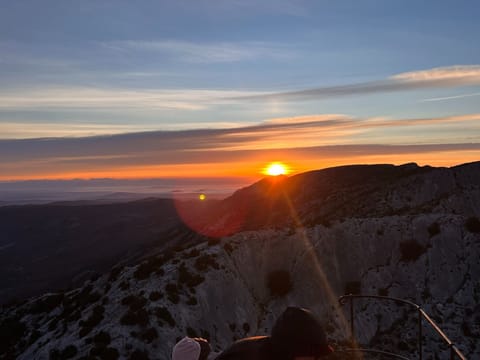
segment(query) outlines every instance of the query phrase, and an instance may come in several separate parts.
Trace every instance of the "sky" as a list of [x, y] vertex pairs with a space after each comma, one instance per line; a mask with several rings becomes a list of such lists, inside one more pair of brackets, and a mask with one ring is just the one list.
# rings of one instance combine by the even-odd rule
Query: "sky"
[[292, 173], [348, 164], [401, 163], [416, 162], [421, 165], [448, 166], [480, 160], [480, 43], [479, 1], [411, 1], [367, 0], [363, 1], [229, 0], [126, 1], [0, 0], [0, 181], [42, 179], [241, 178], [248, 182], [262, 177], [261, 171], [268, 162], [279, 161], [286, 163]]

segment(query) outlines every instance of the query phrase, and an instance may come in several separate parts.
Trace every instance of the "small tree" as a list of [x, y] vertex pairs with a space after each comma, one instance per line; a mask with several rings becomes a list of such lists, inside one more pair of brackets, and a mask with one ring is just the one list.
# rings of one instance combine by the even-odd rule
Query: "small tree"
[[467, 219], [465, 223], [465, 226], [468, 231], [472, 233], [480, 233], [480, 220], [476, 217], [471, 217]]
[[293, 286], [292, 280], [289, 272], [285, 270], [276, 270], [270, 272], [267, 276], [267, 286], [270, 292], [270, 295], [274, 297], [279, 297], [283, 296], [287, 294], [292, 290]]
[[430, 237], [432, 237], [440, 233], [440, 227], [438, 223], [436, 221], [429, 226], [428, 227], [427, 229], [429, 233]]
[[400, 260], [406, 262], [415, 262], [422, 255], [427, 251], [426, 247], [420, 244], [415, 240], [408, 240], [410, 241], [401, 242], [400, 245], [400, 250], [401, 256]]

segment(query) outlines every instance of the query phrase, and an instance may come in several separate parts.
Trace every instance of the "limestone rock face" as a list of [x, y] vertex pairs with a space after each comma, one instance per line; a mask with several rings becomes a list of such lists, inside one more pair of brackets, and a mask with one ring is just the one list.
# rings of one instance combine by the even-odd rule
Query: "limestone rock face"
[[[230, 212], [234, 197], [257, 198], [264, 206], [272, 206], [273, 214], [260, 222], [250, 221], [262, 209], [251, 209], [243, 230], [229, 236], [145, 258], [141, 264], [116, 268], [78, 289], [56, 295], [50, 294], [2, 311], [0, 331], [9, 323], [17, 332], [10, 333], [2, 353], [23, 359], [49, 359], [75, 352], [75, 357], [115, 355], [127, 359], [142, 353], [152, 359], [169, 359], [171, 350], [177, 339], [187, 335], [208, 337], [215, 351], [219, 351], [241, 337], [268, 334], [278, 315], [289, 305], [308, 307], [323, 320], [329, 340], [341, 348], [349, 338], [349, 306], [339, 306], [338, 297], [346, 293], [356, 293], [387, 296], [406, 299], [420, 305], [469, 358], [480, 358], [480, 231], [477, 224], [480, 213], [480, 162], [448, 169], [422, 168], [412, 164], [395, 167], [388, 165], [370, 168], [357, 167], [331, 170], [326, 178], [310, 173], [284, 180], [283, 188], [290, 197], [290, 208], [275, 208], [276, 199], [272, 200], [255, 186], [242, 190], [224, 203], [225, 212]], [[374, 300], [357, 300], [355, 304], [355, 336], [360, 344], [414, 357], [417, 351], [417, 314], [414, 309], [391, 302]], [[438, 337], [424, 324], [424, 355], [448, 358], [448, 353]], [[269, 281], [279, 270], [285, 276], [277, 283]], [[368, 186], [359, 183], [359, 178], [368, 179]]]

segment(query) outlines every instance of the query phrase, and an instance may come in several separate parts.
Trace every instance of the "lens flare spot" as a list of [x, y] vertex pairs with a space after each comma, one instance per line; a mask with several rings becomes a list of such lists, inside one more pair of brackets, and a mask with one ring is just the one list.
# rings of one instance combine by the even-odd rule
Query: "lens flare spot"
[[200, 194], [199, 194], [198, 198], [200, 198], [198, 199], [202, 201], [206, 200], [206, 195], [202, 193]]

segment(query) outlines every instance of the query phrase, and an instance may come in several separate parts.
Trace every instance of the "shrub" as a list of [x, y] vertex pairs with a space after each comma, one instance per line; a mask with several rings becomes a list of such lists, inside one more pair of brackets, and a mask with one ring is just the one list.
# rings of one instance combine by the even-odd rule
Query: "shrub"
[[104, 360], [117, 360], [120, 356], [120, 355], [117, 349], [112, 347], [107, 347], [103, 352], [101, 358]]
[[60, 294], [54, 294], [50, 295], [38, 300], [34, 303], [30, 309], [30, 312], [35, 314], [40, 313], [48, 313], [50, 312], [57, 307], [61, 305], [64, 299], [64, 294], [62, 293]]
[[158, 291], [155, 291], [151, 292], [149, 296], [149, 300], [154, 301], [161, 299], [163, 296], [164, 295], [160, 292]]
[[380, 296], [387, 296], [389, 295], [389, 291], [388, 288], [380, 288], [377, 290], [377, 294]]
[[435, 222], [431, 224], [427, 229], [430, 236], [431, 237], [432, 237], [440, 233], [440, 227], [438, 223], [436, 222]]
[[78, 351], [75, 345], [69, 345], [61, 352], [60, 357], [62, 359], [67, 359], [75, 357]]
[[0, 324], [0, 353], [7, 354], [9, 349], [17, 344], [24, 335], [26, 331], [26, 326], [19, 319], [14, 317], [10, 317], [3, 320]]
[[97, 301], [101, 298], [101, 295], [97, 292], [92, 292], [93, 288], [93, 285], [89, 285], [85, 287], [69, 301], [66, 300], [65, 302], [70, 302], [75, 303], [77, 308], [80, 307], [84, 307]]
[[200, 275], [189, 272], [185, 265], [186, 264], [181, 264], [178, 270], [179, 271], [178, 282], [181, 285], [186, 285], [186, 286], [191, 288], [195, 287], [201, 283], [205, 280], [204, 277], [200, 276]]
[[152, 327], [145, 330], [146, 331], [141, 334], [141, 339], [143, 339], [146, 343], [150, 343], [157, 338], [158, 338], [158, 333], [156, 329]]
[[89, 318], [88, 318], [84, 321], [80, 321], [80, 323], [79, 324], [81, 328], [79, 332], [79, 337], [83, 337], [89, 333], [90, 333], [92, 329], [98, 325], [103, 319], [104, 307], [100, 305], [97, 305], [93, 310]]
[[111, 341], [111, 338], [108, 332], [104, 331], [101, 331], [97, 333], [93, 338], [94, 343], [99, 344], [101, 344], [105, 346], [109, 345]]
[[129, 306], [130, 309], [134, 311], [144, 307], [146, 305], [147, 301], [144, 297], [133, 295], [129, 295], [125, 297], [124, 297], [121, 302], [124, 305]]
[[146, 351], [141, 351], [137, 349], [130, 355], [129, 360], [149, 360], [148, 352]]
[[352, 294], [356, 295], [361, 294], [361, 282], [359, 281], [350, 281], [345, 283], [344, 293], [347, 294]]
[[99, 358], [103, 360], [117, 360], [120, 356], [120, 355], [117, 349], [112, 347], [106, 347], [102, 345], [97, 345], [91, 349], [89, 353], [89, 358], [86, 359], [95, 359]]
[[124, 291], [128, 289], [129, 289], [130, 285], [129, 282], [125, 281], [124, 281], [119, 284], [119, 288]]
[[432, 295], [429, 288], [427, 287], [426, 287], [422, 290], [421, 295], [422, 299], [425, 303], [429, 298], [431, 298]]
[[219, 269], [219, 265], [216, 260], [216, 256], [213, 254], [204, 254], [196, 259], [194, 266], [197, 270], [203, 272], [207, 270], [210, 267], [214, 269]]
[[197, 249], [193, 249], [189, 252], [186, 252], [183, 256], [184, 259], [192, 258], [194, 257], [198, 257], [200, 255], [200, 251]]
[[50, 321], [48, 325], [48, 329], [49, 331], [53, 331], [57, 327], [58, 323], [60, 320], [60, 318], [58, 317], [53, 317], [51, 321]]
[[186, 333], [188, 337], [193, 338], [198, 337], [197, 332], [191, 327], [187, 327], [186, 329]]
[[168, 310], [167, 308], [163, 307], [159, 307], [155, 309], [155, 314], [159, 320], [163, 321], [170, 325], [172, 327], [173, 327], [177, 324]]
[[462, 328], [463, 335], [467, 337], [473, 337], [473, 334], [468, 323], [464, 321], [462, 324], [461, 328]]
[[81, 311], [79, 310], [75, 310], [77, 311], [74, 311], [67, 316], [66, 319], [67, 322], [75, 322], [79, 320], [80, 320], [81, 316]]
[[60, 359], [60, 351], [58, 349], [54, 348], [49, 350], [49, 359], [52, 360], [56, 360]]
[[134, 277], [138, 280], [143, 280], [147, 278], [153, 273], [159, 269], [157, 268], [161, 266], [158, 261], [153, 260], [149, 260], [140, 264], [134, 273]]
[[224, 250], [230, 255], [233, 251], [234, 250], [232, 245], [229, 243], [225, 243], [224, 246]]
[[471, 217], [467, 219], [465, 223], [465, 226], [468, 231], [472, 233], [480, 233], [480, 220], [476, 217]]
[[28, 342], [30, 346], [32, 344], [42, 336], [42, 334], [41, 332], [37, 330], [33, 330], [29, 337], [29, 338]]
[[267, 276], [267, 286], [270, 292], [270, 295], [274, 297], [279, 297], [283, 296], [287, 294], [292, 290], [293, 286], [289, 272], [285, 270], [276, 270], [271, 272]]
[[208, 240], [207, 245], [210, 246], [214, 246], [219, 244], [221, 240], [219, 239], [221, 238], [217, 238], [209, 237]]
[[412, 240], [400, 243], [400, 251], [401, 255], [400, 260], [406, 262], [413, 262], [417, 260], [422, 255], [426, 252], [426, 247], [420, 244], [417, 241], [413, 240]]
[[120, 267], [114, 267], [110, 272], [108, 279], [109, 282], [113, 282], [116, 281], [122, 270], [122, 268]]
[[197, 305], [198, 303], [197, 299], [195, 297], [191, 296], [187, 301], [186, 304], [192, 306]]
[[120, 320], [120, 324], [130, 326], [137, 325], [142, 326], [142, 327], [146, 326], [149, 322], [149, 318], [148, 313], [144, 308], [136, 310], [135, 311], [130, 309], [124, 314]]
[[408, 351], [409, 349], [409, 348], [408, 344], [404, 341], [399, 341], [397, 345], [398, 349], [402, 350], [403, 351]]
[[174, 304], [178, 304], [179, 303], [179, 299], [178, 288], [176, 284], [170, 283], [165, 286], [165, 292], [166, 290], [168, 300]]

